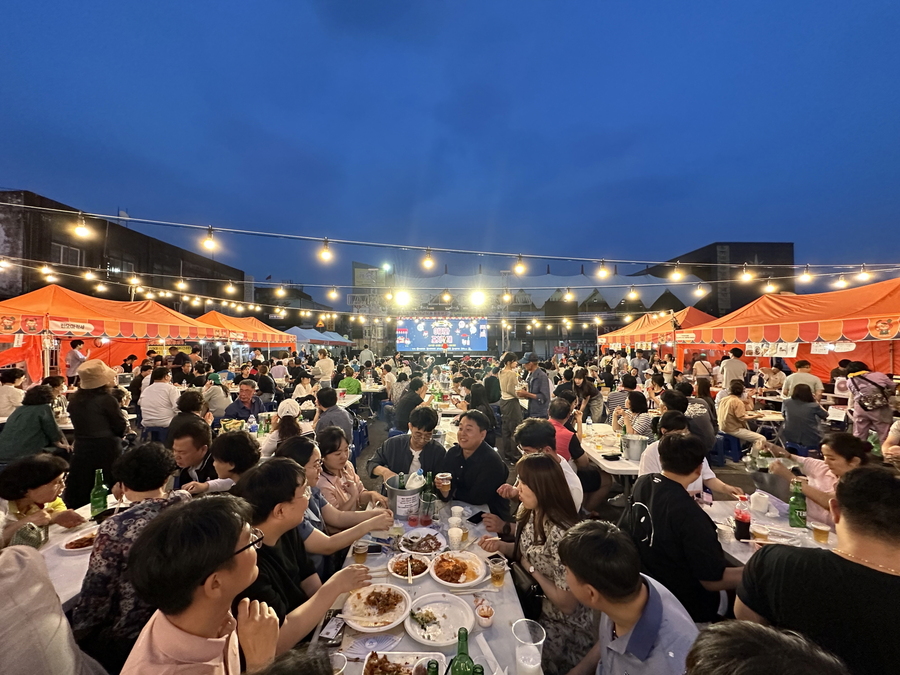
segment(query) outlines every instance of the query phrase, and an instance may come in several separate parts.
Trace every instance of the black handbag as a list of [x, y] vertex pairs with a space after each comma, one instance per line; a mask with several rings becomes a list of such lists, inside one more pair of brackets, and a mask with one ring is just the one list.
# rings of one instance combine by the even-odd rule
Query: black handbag
[[542, 605], [545, 595], [540, 585], [528, 571], [518, 562], [519, 554], [519, 546], [522, 527], [517, 528], [513, 559], [510, 563], [510, 572], [525, 618], [537, 621], [540, 617], [542, 612]]

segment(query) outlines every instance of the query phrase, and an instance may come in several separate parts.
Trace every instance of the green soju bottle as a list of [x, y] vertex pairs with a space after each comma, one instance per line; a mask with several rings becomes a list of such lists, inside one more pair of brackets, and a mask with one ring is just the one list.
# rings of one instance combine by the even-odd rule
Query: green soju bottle
[[439, 663], [435, 660], [430, 660], [427, 664], [427, 675], [440, 675], [439, 670]]
[[472, 659], [468, 654], [468, 632], [466, 628], [460, 628], [458, 631], [458, 642], [457, 653], [452, 662], [450, 668], [450, 675], [474, 675], [474, 663]]
[[405, 473], [401, 472], [398, 476], [397, 484], [398, 488], [402, 490], [406, 488], [406, 477]]
[[95, 474], [95, 482], [90, 494], [91, 517], [94, 517], [107, 509], [107, 502], [108, 488], [103, 482], [103, 474], [102, 469], [96, 469]]
[[802, 491], [802, 482], [797, 479], [791, 480], [791, 496], [789, 502], [789, 523], [790, 527], [806, 528], [807, 522], [807, 504], [806, 499]]

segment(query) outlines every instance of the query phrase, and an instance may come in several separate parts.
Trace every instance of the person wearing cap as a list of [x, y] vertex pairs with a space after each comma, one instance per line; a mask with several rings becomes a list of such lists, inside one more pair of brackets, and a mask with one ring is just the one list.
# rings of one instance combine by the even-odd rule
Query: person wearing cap
[[528, 417], [543, 418], [548, 418], [551, 395], [551, 386], [547, 373], [539, 367], [539, 357], [533, 352], [528, 352], [519, 362], [529, 374], [526, 379], [527, 389], [517, 391], [518, 398], [528, 398]]
[[301, 412], [300, 405], [295, 399], [286, 399], [279, 404], [272, 432], [268, 434], [260, 450], [263, 457], [271, 457], [279, 445], [290, 438], [302, 435], [315, 435], [313, 424], [300, 419]]
[[84, 362], [77, 371], [81, 387], [71, 397], [68, 410], [74, 430], [75, 449], [66, 486], [64, 500], [70, 508], [77, 509], [89, 502], [96, 469], [102, 469], [106, 485], [112, 485], [112, 465], [122, 452], [122, 439], [127, 429], [127, 422], [121, 413], [118, 402], [110, 393], [117, 380], [116, 372], [99, 359], [91, 359]]
[[315, 394], [318, 390], [320, 386], [311, 384], [312, 376], [305, 370], [301, 370], [296, 376], [296, 386], [291, 397], [301, 403], [307, 400], [315, 402]]

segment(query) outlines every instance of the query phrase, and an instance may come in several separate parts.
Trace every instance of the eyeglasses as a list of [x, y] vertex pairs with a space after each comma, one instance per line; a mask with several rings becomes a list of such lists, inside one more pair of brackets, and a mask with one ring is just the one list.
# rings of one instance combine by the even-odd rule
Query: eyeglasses
[[423, 431], [416, 429], [412, 430], [412, 435], [422, 438], [424, 438], [429, 440], [433, 438], [433, 431]]
[[262, 545], [264, 537], [264, 533], [257, 528], [250, 528], [250, 543], [233, 552], [232, 556], [239, 554], [252, 547], [258, 550]]

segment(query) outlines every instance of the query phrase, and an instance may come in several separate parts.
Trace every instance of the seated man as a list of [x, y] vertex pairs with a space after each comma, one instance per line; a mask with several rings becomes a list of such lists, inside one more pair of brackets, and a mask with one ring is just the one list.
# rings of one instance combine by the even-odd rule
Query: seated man
[[277, 616], [263, 603], [254, 603], [244, 600], [237, 605], [237, 621], [230, 611], [236, 596], [257, 578], [257, 548], [262, 542], [262, 534], [249, 526], [251, 509], [244, 501], [227, 496], [217, 496], [169, 508], [151, 521], [133, 545], [128, 557], [129, 574], [138, 596], [150, 606], [158, 608], [143, 629], [122, 670], [123, 675], [162, 675], [178, 672], [228, 675], [241, 672], [239, 649], [244, 653], [248, 673], [263, 669], [274, 657], [278, 633]]
[[701, 439], [708, 452], [712, 450], [716, 441], [716, 431], [711, 418], [705, 405], [701, 403], [690, 404], [688, 398], [680, 391], [665, 390], [659, 395], [660, 403], [659, 410], [663, 413], [667, 411], [678, 411], [685, 415], [690, 433]]
[[169, 369], [164, 367], [153, 368], [149, 385], [142, 392], [138, 401], [141, 411], [143, 428], [167, 428], [178, 412], [177, 404], [180, 393], [171, 383], [171, 377]]
[[316, 394], [317, 411], [312, 423], [317, 434], [327, 427], [334, 426], [340, 427], [344, 432], [347, 439], [353, 439], [353, 421], [349, 413], [343, 408], [337, 405], [338, 393], [332, 388], [320, 388]]
[[727, 597], [722, 591], [737, 588], [743, 568], [727, 568], [714, 523], [687, 491], [688, 487], [699, 478], [706, 453], [701, 440], [692, 435], [668, 434], [659, 442], [659, 455], [662, 472], [642, 476], [635, 482], [629, 505], [620, 522], [622, 529], [630, 534], [639, 551], [643, 571], [661, 583], [674, 594], [696, 622], [705, 624], [726, 616], [728, 609]]
[[[581, 446], [581, 438], [576, 430], [582, 430], [581, 420], [583, 412], [576, 407], [574, 393], [570, 391], [563, 391], [560, 396], [552, 401], [549, 407], [549, 421], [555, 432], [555, 450], [561, 458], [568, 460], [573, 464], [583, 489], [585, 511], [595, 511], [606, 500], [613, 481], [611, 476], [593, 465]], [[576, 427], [569, 421], [574, 417]]]
[[869, 675], [895, 672], [900, 661], [900, 643], [893, 634], [900, 617], [900, 478], [894, 470], [864, 466], [845, 473], [838, 483], [830, 506], [838, 541], [833, 551], [780, 545], [765, 546], [748, 561], [737, 595], [735, 614], [737, 618], [771, 625], [778, 628], [798, 631], [844, 660], [855, 675]]
[[274, 610], [281, 624], [276, 653], [284, 653], [314, 630], [339, 595], [369, 584], [368, 568], [362, 565], [351, 565], [338, 572], [323, 584], [307, 554], [298, 529], [308, 508], [311, 492], [303, 468], [293, 460], [285, 457], [276, 457], [254, 467], [242, 476], [238, 491], [252, 506], [252, 522], [265, 536], [258, 555], [259, 576], [241, 595], [247, 598], [268, 603]]
[[509, 470], [496, 451], [484, 441], [491, 423], [485, 414], [477, 410], [462, 413], [457, 434], [457, 444], [449, 449], [440, 467], [440, 472], [451, 472], [452, 480], [451, 486], [439, 492], [444, 501], [454, 499], [476, 505], [486, 504], [491, 512], [504, 520], [510, 520], [509, 501], [498, 494], [497, 490], [508, 478]]
[[[711, 491], [734, 496], [744, 494], [743, 490], [737, 487], [726, 484], [718, 478], [709, 466], [708, 461], [704, 458], [701, 467], [701, 473], [699, 478], [687, 487], [688, 492], [693, 496], [703, 492], [703, 488], [707, 486]], [[658, 430], [661, 437], [670, 434], [677, 434], [684, 435], [689, 433], [689, 420], [683, 413], [676, 410], [666, 410], [659, 419]], [[648, 474], [658, 473], [662, 471], [659, 458], [659, 440], [648, 446], [641, 456], [638, 475], [642, 476]]]
[[438, 426], [438, 413], [429, 407], [417, 407], [409, 414], [409, 433], [388, 438], [367, 463], [367, 469], [371, 477], [381, 476], [385, 481], [401, 472], [409, 475], [422, 469], [423, 473], [437, 473], [446, 453], [445, 448], [432, 439], [434, 429]]
[[395, 428], [404, 431], [408, 428], [409, 418], [413, 410], [417, 407], [430, 404], [431, 398], [430, 394], [427, 394], [427, 385], [421, 377], [413, 377], [410, 382], [407, 390], [394, 405], [395, 423]]
[[[181, 470], [176, 476], [174, 487], [178, 489], [185, 489], [193, 494], [207, 491], [197, 488], [198, 484], [205, 483], [214, 479], [218, 478], [209, 449], [211, 442], [211, 431], [209, 426], [203, 419], [197, 419], [181, 426], [172, 441], [172, 449], [176, 463]], [[218, 491], [229, 490], [232, 484], [230, 480], [226, 486], [218, 485]]]
[[780, 631], [751, 622], [728, 621], [715, 624], [701, 632], [688, 654], [686, 661], [686, 675], [771, 675], [777, 672], [799, 675], [850, 675], [850, 671], [837, 657], [823, 650], [797, 633]]
[[51, 580], [42, 553], [28, 546], [10, 546], [0, 551], [0, 618], [0, 661], [4, 675], [106, 675], [107, 671], [101, 665], [79, 650]]
[[248, 378], [241, 381], [239, 385], [239, 392], [236, 400], [227, 406], [225, 410], [225, 418], [230, 419], [235, 419], [248, 420], [250, 416], [254, 416], [258, 420], [260, 414], [266, 411], [265, 406], [261, 399], [256, 395], [257, 385], [256, 381]]
[[194, 386], [193, 363], [188, 360], [183, 363], [180, 367], [172, 370], [172, 385]]
[[567, 530], [559, 545], [559, 558], [566, 571], [566, 581], [571, 591], [582, 604], [600, 612], [599, 641], [568, 675], [599, 675], [619, 673], [634, 675], [683, 675], [685, 668], [685, 660], [698, 631], [687, 611], [663, 584], [641, 573], [641, 561], [634, 544], [626, 533], [607, 522], [587, 520]]

